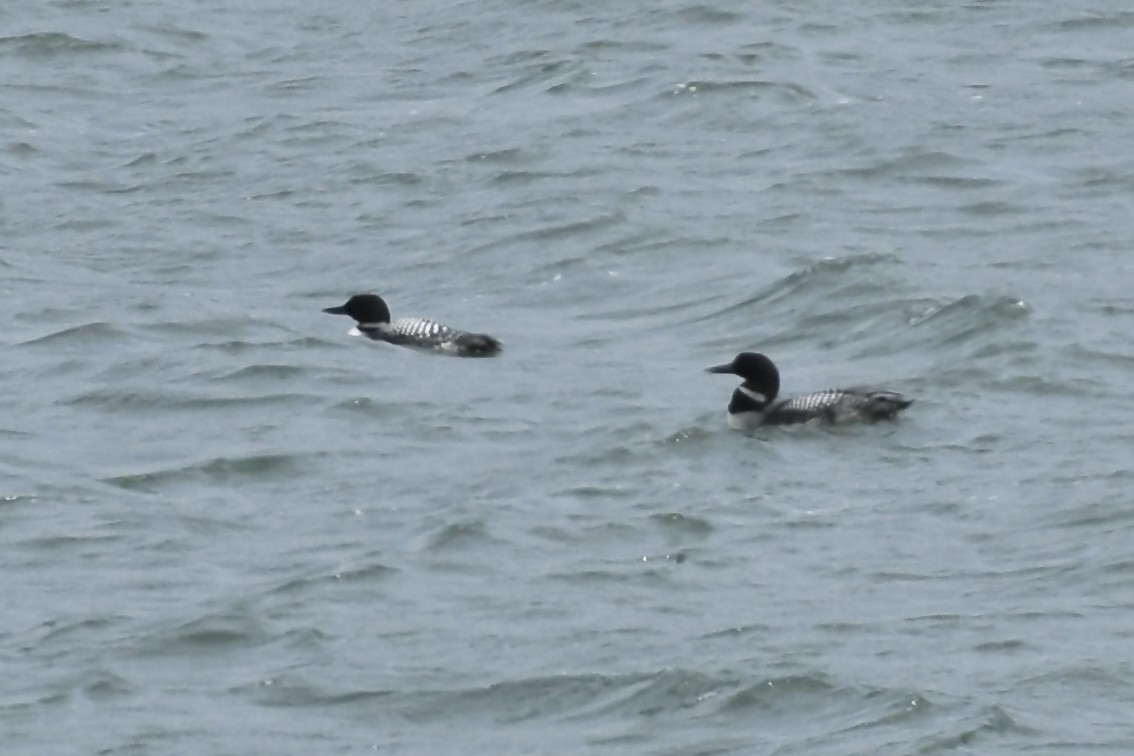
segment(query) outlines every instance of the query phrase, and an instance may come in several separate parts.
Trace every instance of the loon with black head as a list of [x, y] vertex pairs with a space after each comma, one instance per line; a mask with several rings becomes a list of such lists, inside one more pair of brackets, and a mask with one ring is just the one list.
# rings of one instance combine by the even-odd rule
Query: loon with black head
[[484, 357], [496, 355], [503, 348], [498, 340], [488, 335], [457, 330], [428, 319], [405, 317], [391, 321], [390, 309], [382, 298], [374, 294], [355, 294], [341, 306], [325, 308], [324, 313], [350, 315], [358, 324], [350, 333], [393, 344], [440, 352], [451, 355], [467, 357]]
[[889, 391], [861, 391], [850, 389], [829, 389], [779, 400], [780, 373], [771, 359], [762, 353], [745, 352], [739, 354], [729, 363], [708, 368], [707, 372], [739, 375], [745, 381], [734, 390], [728, 409], [728, 424], [735, 429], [748, 429], [763, 425], [777, 425], [803, 423], [813, 421], [836, 423], [851, 421], [874, 422], [880, 420], [893, 419], [913, 402], [900, 394]]

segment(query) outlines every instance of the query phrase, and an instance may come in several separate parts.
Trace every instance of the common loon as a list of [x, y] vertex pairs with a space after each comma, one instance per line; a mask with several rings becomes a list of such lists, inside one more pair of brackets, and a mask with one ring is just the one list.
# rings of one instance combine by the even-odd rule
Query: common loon
[[735, 389], [728, 407], [728, 424], [733, 429], [746, 429], [765, 424], [774, 425], [801, 423], [815, 420], [833, 423], [857, 420], [870, 422], [893, 418], [912, 403], [900, 394], [888, 391], [858, 391], [846, 389], [829, 389], [777, 401], [780, 384], [779, 370], [768, 357], [760, 353], [745, 352], [737, 355], [730, 363], [709, 368], [706, 372], [736, 374], [745, 380]]
[[342, 306], [326, 308], [322, 312], [348, 315], [357, 321], [357, 326], [350, 333], [354, 335], [364, 335], [374, 340], [380, 340], [393, 344], [439, 351], [457, 356], [474, 357], [493, 356], [501, 350], [501, 343], [491, 336], [453, 329], [431, 320], [418, 318], [400, 318], [391, 322], [390, 310], [382, 298], [373, 294], [355, 294]]

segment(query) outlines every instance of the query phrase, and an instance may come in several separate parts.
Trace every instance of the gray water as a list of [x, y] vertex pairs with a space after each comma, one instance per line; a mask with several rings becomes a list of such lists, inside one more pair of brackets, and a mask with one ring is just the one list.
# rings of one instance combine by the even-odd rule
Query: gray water
[[[1119, 2], [714, 3], [561, 1], [264, 3], [77, 0], [16, 0], [0, 6], [0, 315], [5, 323], [0, 386], [1, 751], [6, 754], [849, 754], [1134, 752], [1134, 405], [1130, 378], [1134, 363], [1134, 12]], [[844, 384], [898, 390], [917, 400], [898, 424], [729, 432], [723, 413], [736, 380], [702, 371], [750, 348], [777, 361], [787, 393]], [[423, 315], [499, 337], [506, 351], [493, 361], [438, 357], [347, 336], [348, 320], [319, 312], [359, 290], [382, 293], [396, 315]]]

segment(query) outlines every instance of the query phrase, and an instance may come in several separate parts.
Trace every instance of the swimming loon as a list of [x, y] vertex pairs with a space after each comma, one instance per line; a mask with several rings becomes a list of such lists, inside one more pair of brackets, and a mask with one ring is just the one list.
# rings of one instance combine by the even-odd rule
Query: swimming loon
[[900, 394], [888, 391], [865, 392], [846, 389], [829, 389], [776, 401], [780, 384], [779, 372], [774, 363], [764, 354], [746, 352], [738, 354], [730, 363], [709, 368], [706, 372], [736, 374], [745, 380], [733, 393], [728, 409], [728, 424], [733, 429], [746, 429], [765, 424], [774, 425], [800, 423], [816, 420], [833, 423], [855, 420], [871, 422], [893, 418], [912, 403]]
[[379, 340], [394, 344], [438, 351], [457, 356], [482, 357], [496, 355], [501, 349], [501, 343], [491, 336], [452, 329], [431, 320], [418, 318], [400, 318], [391, 322], [390, 310], [382, 298], [373, 294], [355, 294], [342, 306], [326, 308], [322, 312], [348, 315], [357, 321], [357, 327], [351, 331], [351, 335], [364, 335], [374, 340]]

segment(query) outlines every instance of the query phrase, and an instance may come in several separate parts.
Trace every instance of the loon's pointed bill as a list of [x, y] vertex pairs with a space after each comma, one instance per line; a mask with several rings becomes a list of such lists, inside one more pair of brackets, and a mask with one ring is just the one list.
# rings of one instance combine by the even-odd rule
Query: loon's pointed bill
[[483, 357], [497, 355], [502, 347], [498, 340], [486, 334], [474, 333], [451, 328], [432, 320], [420, 318], [399, 318], [392, 321], [388, 307], [382, 298], [373, 294], [355, 294], [342, 305], [323, 309], [324, 313], [349, 315], [358, 325], [350, 333], [394, 344], [466, 357]]
[[778, 368], [765, 354], [746, 352], [739, 354], [729, 363], [708, 368], [707, 372], [739, 375], [745, 381], [734, 390], [728, 409], [728, 423], [732, 428], [745, 429], [764, 425], [801, 423], [815, 421], [834, 423], [852, 421], [873, 422], [886, 419], [893, 419], [913, 402], [896, 393], [889, 391], [862, 391], [850, 389], [830, 389], [778, 400], [780, 381]]

